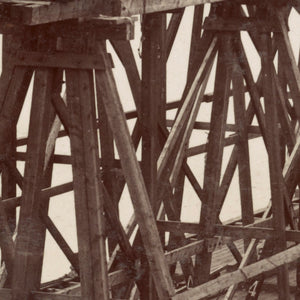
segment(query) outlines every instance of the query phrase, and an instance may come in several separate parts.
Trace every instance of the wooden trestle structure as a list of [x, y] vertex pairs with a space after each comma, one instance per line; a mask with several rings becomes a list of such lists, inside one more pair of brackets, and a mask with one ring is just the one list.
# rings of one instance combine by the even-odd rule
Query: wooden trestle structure
[[[0, 208], [0, 235], [1, 257], [5, 265], [1, 278], [0, 298], [17, 300], [36, 299], [81, 299], [85, 300], [114, 299], [204, 299], [223, 292], [230, 300], [242, 281], [252, 290], [245, 299], [257, 299], [268, 274], [277, 274], [279, 299], [292, 299], [294, 291], [290, 289], [288, 265], [292, 264], [296, 270], [296, 293], [300, 291], [300, 242], [298, 198], [300, 155], [300, 74], [289, 37], [288, 17], [292, 9], [300, 12], [300, 1], [234, 0], [134, 1], [68, 0], [45, 1], [0, 0], [0, 31], [3, 35], [3, 62], [0, 83], [0, 149], [2, 185]], [[186, 85], [180, 101], [168, 102], [166, 95], [167, 62], [186, 6], [195, 6]], [[256, 214], [252, 203], [259, 200], [252, 196], [250, 154], [248, 140], [254, 138], [263, 139], [268, 160], [271, 201], [265, 211]], [[48, 214], [50, 198], [74, 190], [78, 246], [78, 253], [74, 253]], [[41, 284], [45, 238], [48, 229], [76, 272], [72, 277]], [[126, 72], [137, 111], [124, 112], [113, 73], [113, 62], [106, 48], [106, 40], [110, 41]], [[222, 224], [219, 217], [236, 169], [240, 183], [236, 188], [241, 200], [241, 218], [229, 224]], [[186, 182], [190, 183], [201, 204], [198, 223], [181, 222], [181, 209]], [[232, 273], [212, 272], [213, 253], [220, 247], [228, 248], [236, 260]], [[247, 32], [257, 51], [261, 68], [258, 80], [254, 79], [241, 36], [242, 31]], [[134, 22], [137, 14], [141, 14], [142, 36], [141, 77], [129, 42], [134, 36]], [[31, 82], [33, 82], [28, 134], [27, 138], [18, 138], [17, 125]], [[118, 203], [126, 185], [135, 212], [126, 228], [120, 223]], [[72, 165], [73, 182], [52, 186], [52, 175], [55, 164]], [[71, 156], [55, 153], [55, 140], [68, 135], [70, 142]], [[206, 143], [191, 147], [189, 142], [195, 129], [209, 131]], [[204, 165], [203, 184], [188, 159], [198, 156]], [[199, 109], [204, 102], [212, 106], [210, 122], [203, 122], [198, 116]], [[226, 146], [233, 146], [228, 162], [223, 162], [223, 153]], [[175, 120], [166, 119], [166, 110], [177, 109]], [[208, 94], [206, 88], [209, 80], [214, 80], [214, 93]], [[227, 116], [232, 106], [235, 122], [227, 123]], [[24, 173], [18, 168], [17, 161], [25, 161]], [[135, 125], [129, 130], [128, 119], [135, 119]], [[243, 242], [244, 251], [240, 251], [235, 241]], [[257, 256], [257, 244], [263, 248]], [[21, 195], [17, 195], [17, 185], [21, 190]]]

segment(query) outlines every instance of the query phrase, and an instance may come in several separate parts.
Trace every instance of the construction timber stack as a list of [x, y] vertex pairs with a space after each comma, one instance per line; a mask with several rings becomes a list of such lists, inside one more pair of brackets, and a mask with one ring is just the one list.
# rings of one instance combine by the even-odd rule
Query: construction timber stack
[[[300, 13], [300, 1], [210, 0], [173, 1], [135, 0], [84, 0], [44, 1], [0, 0], [0, 31], [3, 35], [3, 60], [0, 84], [0, 148], [2, 188], [0, 207], [0, 248], [6, 271], [2, 270], [0, 298], [17, 300], [38, 299], [68, 300], [131, 299], [204, 299], [222, 293], [226, 299], [232, 299], [244, 281], [246, 299], [257, 299], [268, 276], [277, 276], [277, 294], [272, 299], [292, 299], [300, 290], [300, 243], [298, 196], [300, 161], [300, 74], [289, 37], [288, 18], [292, 9]], [[167, 62], [186, 6], [195, 6], [186, 85], [180, 101], [170, 102], [166, 100]], [[263, 139], [268, 159], [271, 201], [267, 209], [257, 214], [252, 206], [257, 199], [252, 195], [249, 139]], [[51, 198], [74, 190], [74, 195], [78, 248], [75, 254], [48, 214]], [[74, 269], [74, 275], [41, 285], [46, 230], [50, 232]], [[110, 41], [126, 72], [136, 108], [135, 112], [124, 112], [112, 70], [114, 66], [105, 41]], [[236, 188], [241, 200], [241, 217], [238, 223], [222, 224], [219, 216], [236, 169], [240, 183]], [[190, 183], [201, 204], [199, 223], [181, 222], [181, 210], [186, 181]], [[134, 22], [137, 14], [141, 14], [143, 42], [140, 77], [130, 41], [134, 36]], [[18, 139], [17, 125], [31, 81], [33, 82], [28, 134], [26, 138]], [[259, 57], [260, 73], [255, 81], [241, 38], [241, 31], [247, 31]], [[212, 271], [214, 255], [219, 248], [231, 252], [235, 260], [232, 270]], [[127, 226], [122, 226], [118, 204], [126, 186], [135, 212]], [[52, 186], [53, 167], [57, 164], [72, 165], [73, 182]], [[207, 143], [190, 148], [189, 141], [194, 130], [209, 130]], [[55, 140], [68, 136], [72, 155], [62, 155], [55, 152]], [[203, 122], [196, 117], [203, 102], [211, 102], [211, 122]], [[188, 160], [193, 156], [204, 159], [203, 184]], [[228, 161], [223, 163], [223, 151], [228, 146], [234, 146]], [[233, 107], [235, 124], [227, 123], [228, 107]], [[167, 120], [166, 113], [170, 109], [177, 109], [175, 120]], [[214, 92], [207, 95], [207, 84], [213, 75]], [[18, 169], [18, 161], [25, 161], [24, 173]], [[135, 125], [129, 130], [128, 119], [135, 119]], [[296, 285], [291, 289], [291, 274]], [[206, 8], [210, 11], [206, 18], [203, 13]], [[21, 188], [21, 195], [17, 197], [17, 187]], [[257, 245], [263, 250], [257, 256]], [[297, 272], [290, 273], [289, 265]]]

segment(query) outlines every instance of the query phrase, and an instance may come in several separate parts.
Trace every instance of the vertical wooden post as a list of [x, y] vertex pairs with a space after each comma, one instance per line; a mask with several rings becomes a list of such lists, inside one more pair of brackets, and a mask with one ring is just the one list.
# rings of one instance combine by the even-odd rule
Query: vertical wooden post
[[[102, 171], [102, 176], [103, 182], [110, 196], [110, 200], [114, 202], [113, 207], [117, 208], [119, 199], [118, 200], [118, 195], [116, 192], [116, 184], [118, 183], [114, 175], [114, 168], [115, 156], [113, 136], [106, 116], [105, 111], [101, 97], [99, 96], [97, 99], [97, 103], [99, 122], [100, 130], [99, 134], [100, 134], [101, 163]], [[111, 228], [111, 224], [108, 222], [106, 222], [107, 229], [109, 253], [111, 254], [115, 247], [117, 243], [116, 238]], [[98, 84], [95, 88], [98, 90]], [[101, 94], [98, 91], [97, 94]], [[118, 214], [118, 210], [116, 213]]]
[[[202, 203], [200, 218], [201, 235], [208, 236], [212, 236], [214, 225], [217, 219], [216, 210], [217, 198], [220, 180], [223, 151], [225, 128], [227, 117], [228, 101], [231, 78], [231, 68], [229, 62], [230, 35], [223, 32], [219, 40], [219, 50], [215, 82], [214, 93], [214, 99], [211, 116], [211, 121], [208, 145], [203, 187], [205, 195], [205, 199]], [[196, 283], [199, 284], [207, 281], [209, 277], [211, 260], [211, 253], [209, 253], [207, 249], [204, 249], [201, 254], [196, 256], [195, 275]]]
[[[274, 95], [274, 84], [272, 72], [273, 59], [271, 53], [271, 39], [270, 34], [265, 33], [261, 35], [262, 48], [261, 46], [262, 71], [263, 73], [263, 92], [265, 104], [266, 116], [266, 128], [267, 140], [269, 149], [268, 154], [269, 158], [270, 180], [272, 204], [272, 208], [274, 223], [273, 225], [278, 235], [278, 239], [274, 243], [276, 250], [279, 251], [286, 249], [285, 230], [285, 224], [284, 201], [283, 196], [280, 157], [279, 134], [278, 124], [277, 105]], [[286, 266], [280, 267], [278, 272], [279, 294], [279, 299], [289, 299], [289, 291], [288, 272]]]
[[[251, 176], [250, 171], [250, 163], [249, 156], [248, 139], [247, 124], [245, 104], [244, 83], [242, 71], [239, 65], [235, 63], [232, 74], [232, 82], [234, 105], [235, 123], [238, 128], [239, 140], [237, 144], [238, 146], [237, 163], [238, 161], [239, 178], [241, 205], [242, 220], [243, 226], [254, 222], [254, 216], [252, 198]], [[244, 246], [246, 251], [249, 241], [245, 241]]]
[[[16, 184], [15, 179], [11, 174], [11, 173], [7, 164], [3, 164], [2, 167], [2, 175], [1, 180], [2, 178], [1, 187], [2, 191], [1, 195], [3, 200], [4, 199], [11, 198], [16, 196]], [[12, 128], [9, 144], [8, 146], [9, 148], [8, 152], [11, 154], [9, 158], [13, 167], [16, 167], [16, 162], [14, 159], [16, 151], [16, 128], [14, 129]], [[12, 233], [15, 231], [16, 225], [16, 212], [15, 208], [10, 210], [6, 210], [7, 219], [9, 226], [10, 229]]]
[[[166, 16], [163, 12], [143, 16], [142, 31], [144, 39], [143, 43], [142, 62], [141, 117], [140, 122], [142, 129], [142, 157], [141, 168], [147, 190], [153, 211], [157, 211], [159, 205], [157, 191], [157, 162], [159, 150], [158, 137], [158, 131], [159, 121], [164, 127], [165, 121], [166, 85], [166, 55], [165, 50]], [[151, 291], [151, 276], [150, 279], [146, 267], [147, 262], [145, 257], [143, 264], [145, 268], [143, 283], [142, 282], [143, 290], [140, 292], [143, 299], [152, 299], [154, 296]]]
[[95, 98], [94, 96], [93, 75], [92, 71], [82, 70], [74, 70], [66, 69], [67, 101], [68, 108], [70, 112], [70, 136], [72, 159], [76, 215], [81, 285], [82, 297], [88, 300], [105, 299], [109, 299], [106, 259], [103, 206], [104, 196], [100, 183], [100, 175], [98, 145], [96, 130]]
[[162, 13], [143, 16], [143, 33], [144, 37], [142, 59], [142, 104], [141, 108], [142, 140], [142, 172], [151, 202], [154, 208], [157, 196], [156, 192], [157, 186], [157, 168], [156, 164], [158, 156], [158, 122], [165, 124], [165, 112], [166, 92], [165, 88], [166, 80], [166, 70], [165, 47], [164, 42], [166, 27], [166, 16]]
[[[14, 48], [19, 48], [22, 40], [18, 37], [4, 35], [2, 43], [2, 73], [0, 82], [1, 93], [0, 106], [5, 100], [5, 96], [13, 73], [14, 65], [11, 56], [12, 52], [17, 50]], [[2, 171], [2, 182], [1, 186], [2, 192], [2, 199], [4, 199], [16, 196], [16, 185], [15, 181], [13, 177], [10, 173], [8, 167], [4, 165]], [[10, 139], [9, 146], [10, 159], [14, 157], [16, 150], [16, 128], [12, 128]], [[14, 232], [16, 224], [16, 213], [15, 209], [9, 210], [11, 211], [6, 211], [7, 215], [7, 220], [11, 231]], [[11, 161], [13, 165], [16, 166], [16, 162]]]
[[192, 81], [192, 77], [195, 72], [195, 63], [197, 60], [198, 55], [199, 57], [199, 48], [202, 43], [199, 41], [201, 41], [202, 25], [203, 19], [204, 5], [199, 5], [194, 7], [193, 25], [192, 30], [191, 40], [190, 51], [189, 62], [188, 73], [188, 77], [187, 81], [190, 82]]
[[[52, 128], [55, 121], [55, 113], [54, 108], [52, 104], [48, 105], [47, 111], [49, 116], [49, 120], [48, 127], [44, 128], [46, 132], [47, 136], [47, 140], [46, 145], [44, 162], [43, 169], [43, 181], [42, 188], [47, 188], [51, 186], [52, 179], [53, 165], [53, 156], [55, 149], [56, 136], [52, 137]], [[51, 86], [52, 87], [51, 94], [51, 98], [54, 92], [60, 94], [62, 85], [63, 77], [63, 71], [59, 69], [56, 69], [52, 71], [53, 75]], [[41, 239], [40, 247], [40, 252], [44, 254], [46, 234], [46, 226], [43, 221], [40, 225], [38, 234]], [[47, 216], [48, 214], [50, 199], [51, 197], [43, 198], [40, 205], [40, 209], [41, 213]], [[41, 282], [43, 261], [44, 255], [42, 255], [40, 259], [39, 268], [39, 279]], [[60, 127], [60, 125], [57, 126]]]

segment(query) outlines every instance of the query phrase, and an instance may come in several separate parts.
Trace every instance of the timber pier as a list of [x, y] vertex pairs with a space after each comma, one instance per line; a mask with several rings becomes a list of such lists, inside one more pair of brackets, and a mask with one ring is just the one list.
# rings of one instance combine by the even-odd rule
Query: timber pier
[[[300, 292], [299, 172], [300, 168], [300, 90], [299, 51], [292, 44], [289, 29], [291, 15], [299, 17], [300, 0], [54, 0], [0, 0], [0, 32], [2, 36], [2, 71], [0, 79], [0, 169], [1, 173], [0, 242], [2, 266], [0, 280], [0, 300], [47, 300], [170, 299], [174, 300], [199, 299], [298, 299]], [[184, 90], [179, 100], [171, 102], [167, 95], [169, 58], [185, 13], [191, 6], [193, 19], [188, 50], [188, 61]], [[78, 251], [71, 247], [49, 213], [49, 205], [73, 190]], [[49, 232], [70, 263], [73, 271], [68, 275], [46, 283], [41, 282], [46, 233]], [[270, 196], [264, 209], [257, 211], [254, 204], [260, 201], [253, 192], [253, 147], [248, 146], [263, 142], [268, 176], [264, 179]], [[128, 95], [121, 95], [113, 71], [115, 64], [107, 44], [109, 43], [124, 68], [135, 108], [126, 112], [124, 102]], [[223, 208], [230, 200], [228, 195], [231, 185], [235, 189], [241, 213], [239, 217], [225, 223], [219, 218]], [[200, 209], [193, 211], [195, 222], [183, 222], [183, 204], [188, 203], [187, 186], [191, 189]], [[128, 201], [132, 202], [133, 213], [127, 225], [122, 224], [119, 203], [124, 193], [128, 189]], [[61, 184], [53, 184], [56, 165], [72, 168], [72, 180]], [[141, 23], [141, 58], [138, 62], [132, 43], [137, 22]], [[259, 74], [255, 77], [247, 52], [248, 42], [255, 50]], [[18, 123], [24, 113], [28, 118], [28, 135], [20, 137]], [[64, 137], [70, 144], [70, 154], [61, 154], [55, 144]], [[204, 104], [209, 108], [210, 120], [202, 120], [199, 112]], [[195, 143], [194, 133], [207, 134], [207, 141]], [[228, 159], [224, 161], [224, 152], [231, 148]], [[23, 109], [30, 97], [30, 110]], [[212, 82], [212, 93], [207, 89]], [[234, 122], [229, 121], [229, 116], [234, 116]]]

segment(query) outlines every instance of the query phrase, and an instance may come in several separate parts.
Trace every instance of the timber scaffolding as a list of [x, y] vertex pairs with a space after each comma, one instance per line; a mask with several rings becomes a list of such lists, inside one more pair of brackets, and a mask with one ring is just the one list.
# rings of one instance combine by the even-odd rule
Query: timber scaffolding
[[[300, 117], [300, 75], [288, 33], [288, 18], [293, 7], [299, 14], [300, 0], [280, 1], [141, 0], [112, 1], [90, 0], [40, 1], [0, 0], [0, 31], [3, 35], [3, 63], [0, 84], [0, 149], [2, 180], [2, 200], [0, 204], [0, 246], [6, 272], [2, 272], [0, 298], [17, 300], [36, 299], [175, 299], [204, 299], [225, 291], [225, 299], [232, 299], [242, 281], [250, 291], [246, 299], [257, 299], [268, 274], [277, 274], [278, 299], [291, 299], [300, 288], [300, 243], [298, 196], [300, 153], [299, 121]], [[195, 6], [186, 85], [180, 101], [169, 103], [166, 99], [166, 65], [186, 6]], [[268, 159], [271, 202], [263, 212], [255, 213], [252, 203], [258, 200], [252, 195], [249, 140], [256, 137], [263, 140]], [[50, 198], [73, 190], [74, 194], [78, 253], [73, 251], [48, 214]], [[45, 238], [47, 229], [53, 237], [75, 270], [72, 276], [41, 284]], [[112, 70], [112, 59], [106, 48], [106, 40], [110, 41], [126, 72], [136, 108], [134, 112], [124, 112]], [[241, 218], [229, 224], [220, 222], [220, 214], [236, 169], [238, 173], [241, 204]], [[183, 194], [186, 187], [185, 180], [189, 181], [202, 206], [198, 223], [181, 222]], [[143, 42], [140, 77], [129, 39], [134, 38], [134, 14], [142, 14]], [[33, 84], [28, 136], [18, 140], [17, 123], [32, 80]], [[255, 82], [241, 37], [241, 31], [247, 32], [259, 56], [261, 71]], [[126, 228], [120, 222], [118, 203], [126, 185], [135, 211]], [[73, 182], [52, 186], [53, 167], [57, 164], [72, 165]], [[216, 254], [226, 250], [233, 254], [235, 262], [229, 269], [213, 270]], [[207, 143], [190, 148], [189, 143], [194, 130], [209, 130]], [[71, 155], [58, 154], [55, 150], [56, 139], [66, 136], [70, 139]], [[207, 123], [196, 118], [203, 102], [212, 103], [211, 118]], [[188, 160], [195, 155], [204, 165], [203, 184]], [[296, 268], [296, 288], [290, 289], [289, 264]], [[226, 123], [230, 101], [233, 108], [235, 124]], [[228, 163], [222, 162], [224, 148], [231, 145], [232, 150]], [[215, 83], [213, 93], [207, 94], [206, 87], [212, 73]], [[167, 120], [165, 112], [170, 109], [177, 109], [175, 120]], [[132, 131], [128, 126], [128, 119], [136, 119]], [[24, 173], [19, 170], [19, 161], [25, 161]], [[204, 8], [209, 8], [209, 15], [204, 19]], [[140, 144], [141, 155], [135, 154]], [[17, 185], [22, 191], [17, 197]]]

